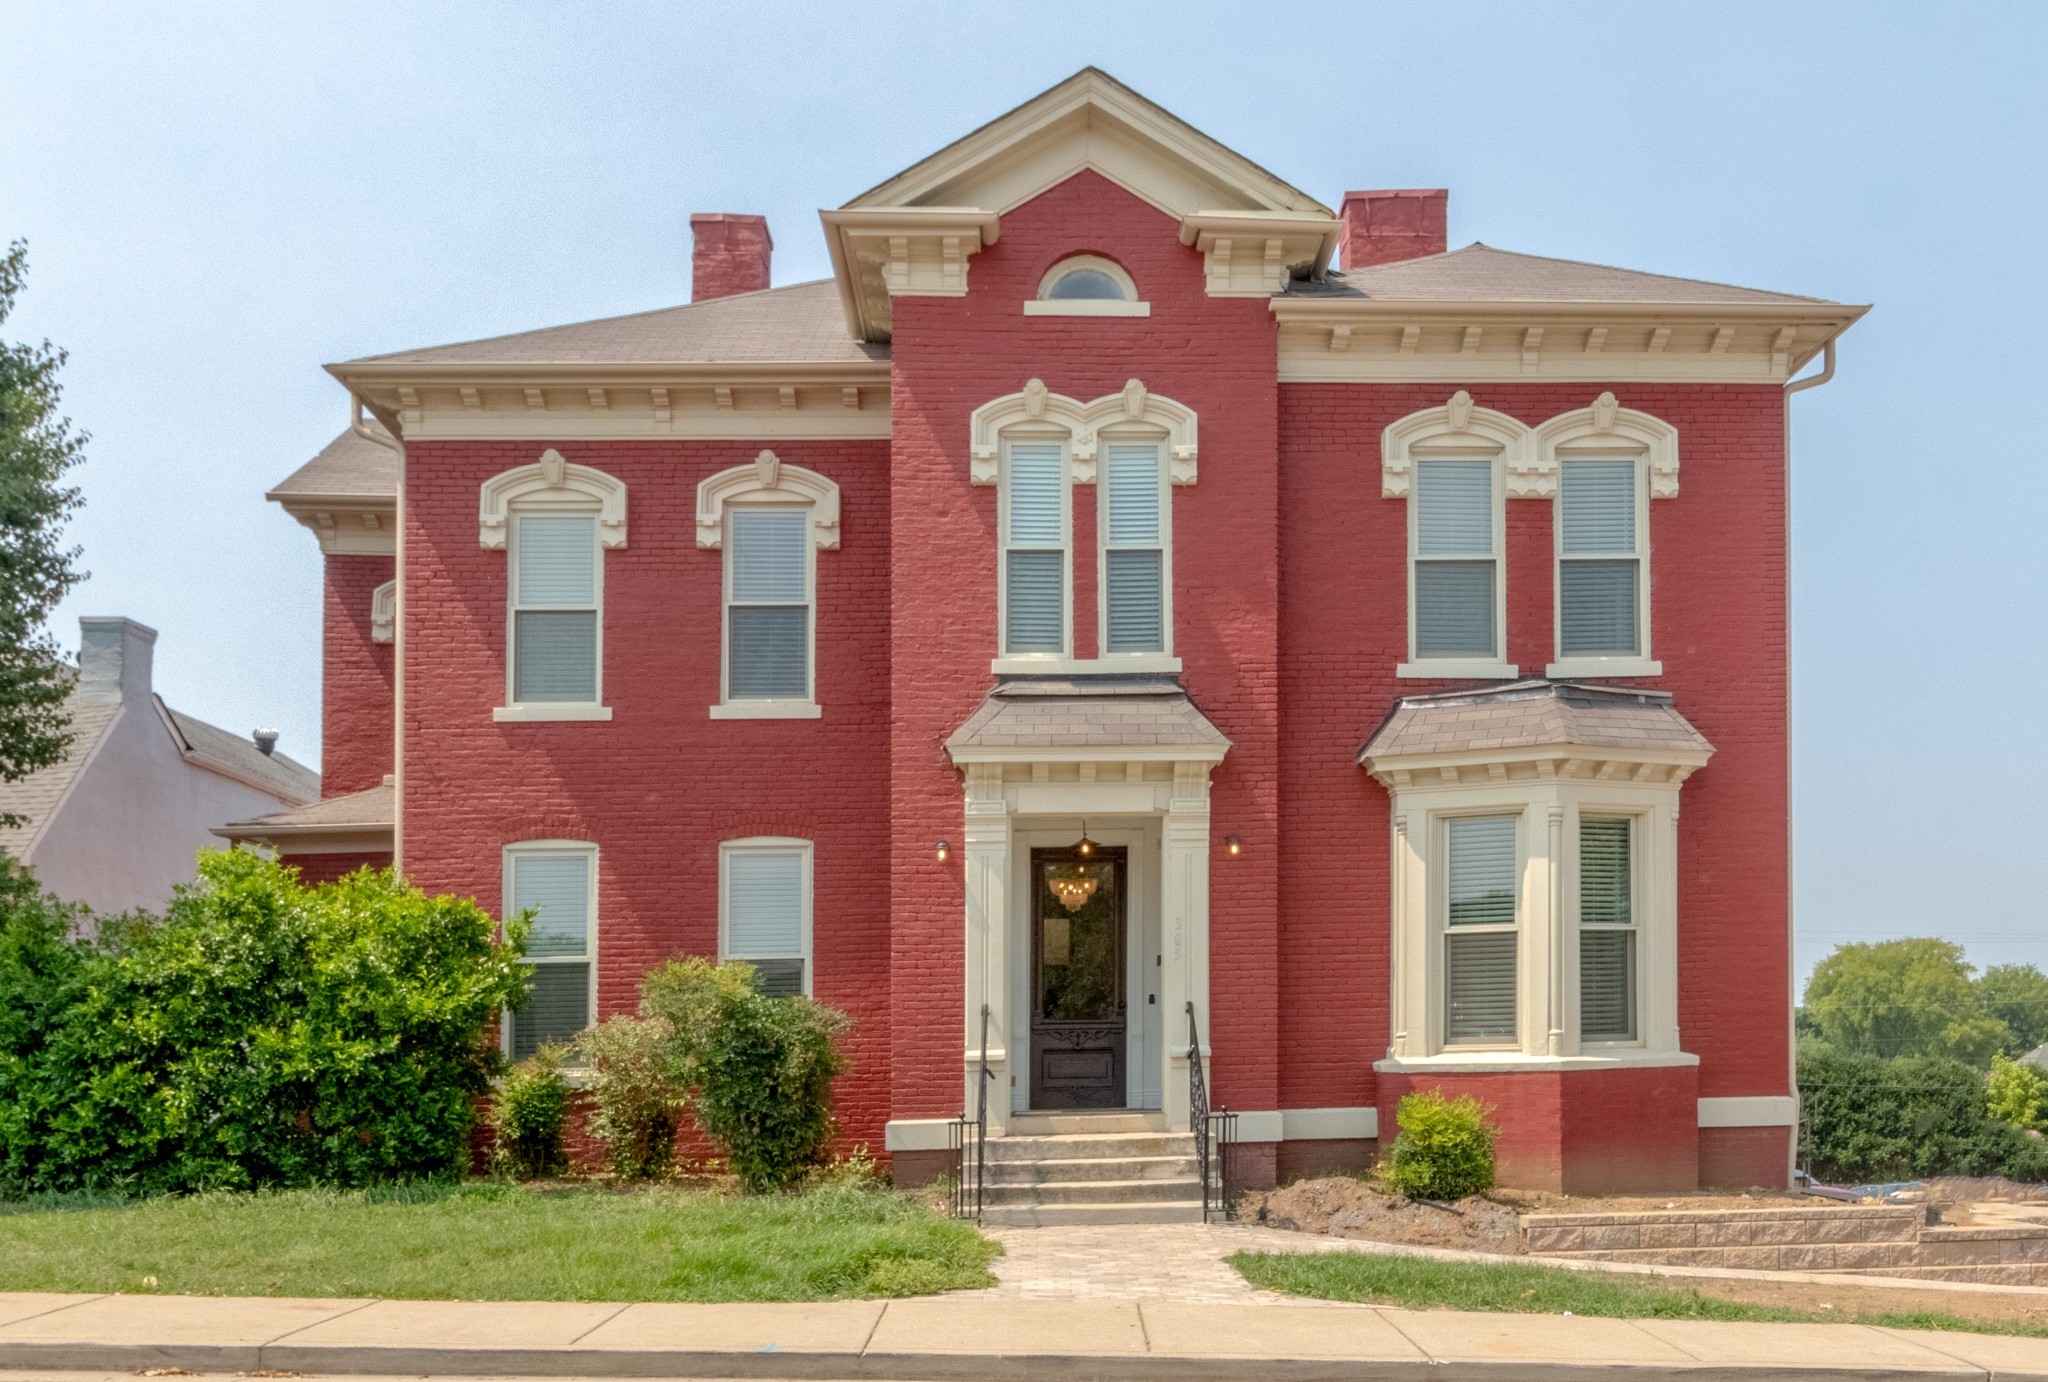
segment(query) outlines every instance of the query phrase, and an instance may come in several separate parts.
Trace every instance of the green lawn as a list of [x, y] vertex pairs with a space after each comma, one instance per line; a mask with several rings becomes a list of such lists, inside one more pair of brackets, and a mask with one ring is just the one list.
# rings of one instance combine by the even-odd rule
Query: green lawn
[[1547, 1267], [1443, 1261], [1359, 1252], [1294, 1253], [1238, 1253], [1229, 1261], [1253, 1286], [1321, 1299], [1423, 1308], [1614, 1317], [1789, 1322], [1850, 1322], [1910, 1329], [1949, 1330], [2048, 1337], [2048, 1326], [1974, 1320], [1929, 1312], [1877, 1313], [1848, 1310], [1807, 1311], [1729, 1301], [1628, 1276]]
[[79, 1198], [0, 1203], [0, 1290], [467, 1299], [566, 1299], [620, 1301], [793, 1301], [910, 1295], [990, 1286], [987, 1265], [1001, 1250], [967, 1224], [945, 1219], [903, 1195], [833, 1187], [794, 1197], [750, 1197], [659, 1189], [622, 1193], [570, 1186], [537, 1190], [487, 1183], [363, 1192], [309, 1191], [157, 1198], [124, 1202]]

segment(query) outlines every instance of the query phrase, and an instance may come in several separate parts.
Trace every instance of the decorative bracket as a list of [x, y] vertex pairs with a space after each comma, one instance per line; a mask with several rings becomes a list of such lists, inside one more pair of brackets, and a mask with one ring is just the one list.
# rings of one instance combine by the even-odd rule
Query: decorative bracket
[[480, 489], [480, 546], [497, 551], [506, 546], [510, 513], [514, 507], [527, 512], [598, 513], [600, 545], [611, 550], [627, 546], [625, 483], [602, 471], [568, 462], [551, 447], [533, 464], [508, 470], [486, 480]]
[[838, 485], [816, 472], [782, 462], [773, 451], [764, 449], [749, 463], [724, 470], [706, 478], [698, 487], [696, 511], [697, 545], [701, 550], [721, 548], [726, 505], [751, 498], [771, 497], [777, 501], [808, 504], [813, 541], [819, 550], [833, 550], [839, 547], [840, 498]]

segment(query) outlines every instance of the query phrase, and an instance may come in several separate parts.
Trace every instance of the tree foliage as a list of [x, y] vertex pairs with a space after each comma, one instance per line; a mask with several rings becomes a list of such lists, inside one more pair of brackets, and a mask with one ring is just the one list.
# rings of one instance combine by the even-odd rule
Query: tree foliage
[[672, 1168], [680, 1119], [687, 1102], [686, 1088], [677, 1081], [666, 1057], [674, 1034], [669, 1021], [656, 1017], [638, 1018], [619, 1014], [582, 1032], [578, 1042], [593, 1071], [588, 1088], [593, 1107], [589, 1123], [590, 1133], [606, 1145], [611, 1170], [622, 1179], [653, 1179], [666, 1175]]
[[2013, 1034], [2001, 1019], [1988, 1011], [1959, 945], [1929, 937], [1844, 945], [1817, 965], [1805, 991], [1805, 1013], [1828, 1045], [1845, 1054], [1880, 1057], [1921, 1056], [1960, 1060], [1983, 1067], [2012, 1041]]
[[2035, 1067], [2001, 1056], [1994, 1059], [1987, 1083], [1987, 1109], [1991, 1117], [2024, 1130], [2048, 1131], [2048, 1074]]
[[1495, 1177], [1495, 1143], [1499, 1129], [1491, 1120], [1492, 1109], [1469, 1094], [1451, 1098], [1434, 1089], [1403, 1095], [1397, 1107], [1397, 1135], [1379, 1174], [1386, 1188], [1412, 1199], [1455, 1200], [1491, 1188]]
[[2011, 1034], [2005, 1053], [2017, 1058], [2048, 1042], [2048, 977], [2032, 964], [2007, 964], [1988, 967], [1975, 984], [1986, 1014], [2003, 1021]]
[[1920, 1056], [1885, 1058], [1836, 1050], [1823, 1043], [1807, 1041], [1799, 1047], [1798, 1075], [1802, 1112], [1801, 1157], [1824, 1182], [1875, 1183], [1943, 1175], [2004, 1175], [2019, 1181], [2048, 1181], [2048, 1145], [1989, 1113], [1985, 1072], [1959, 1060]]
[[[0, 780], [14, 781], [60, 760], [70, 741], [66, 703], [72, 680], [70, 667], [45, 625], [56, 604], [84, 575], [74, 566], [78, 551], [62, 545], [62, 525], [80, 503], [78, 489], [60, 482], [81, 459], [87, 435], [76, 432], [58, 410], [61, 390], [56, 377], [67, 355], [49, 344], [31, 345], [0, 340]], [[26, 278], [26, 244], [16, 241], [0, 259], [0, 327], [9, 319]], [[0, 825], [19, 824], [19, 816], [0, 812]]]
[[487, 1120], [493, 1134], [492, 1165], [499, 1173], [525, 1179], [556, 1175], [566, 1167], [564, 1140], [571, 1095], [562, 1071], [572, 1049], [565, 1043], [542, 1042], [533, 1055], [509, 1067], [493, 1095]]

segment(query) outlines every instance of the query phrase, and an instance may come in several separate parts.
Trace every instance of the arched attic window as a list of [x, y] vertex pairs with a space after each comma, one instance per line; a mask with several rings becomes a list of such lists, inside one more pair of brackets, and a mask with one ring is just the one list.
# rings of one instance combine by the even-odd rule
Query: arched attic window
[[1053, 265], [1042, 277], [1034, 300], [1025, 304], [1026, 315], [1150, 316], [1150, 304], [1139, 300], [1135, 282], [1122, 266], [1103, 256], [1085, 254], [1070, 256]]

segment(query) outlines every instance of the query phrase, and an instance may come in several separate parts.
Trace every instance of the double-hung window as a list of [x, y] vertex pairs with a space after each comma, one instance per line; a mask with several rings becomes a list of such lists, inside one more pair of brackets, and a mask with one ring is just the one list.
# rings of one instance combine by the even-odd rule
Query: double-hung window
[[566, 842], [511, 846], [505, 853], [506, 914], [530, 913], [532, 927], [524, 957], [533, 974], [528, 1000], [507, 1016], [505, 1038], [512, 1059], [524, 1059], [543, 1042], [571, 1040], [592, 1022], [596, 919], [595, 914], [596, 850], [588, 845]]
[[514, 516], [512, 546], [510, 693], [512, 704], [597, 703], [600, 695], [601, 577], [597, 515], [523, 514]]
[[1008, 444], [1003, 495], [1003, 651], [1007, 655], [1034, 654], [1067, 655], [1069, 645], [1067, 612], [1068, 524], [1064, 445], [1055, 441], [1019, 441]]
[[1565, 457], [1561, 461], [1558, 592], [1558, 652], [1561, 660], [1610, 657], [1638, 658], [1647, 656], [1644, 611], [1644, 564], [1640, 464], [1635, 457]]
[[811, 847], [808, 841], [789, 839], [752, 839], [727, 842], [721, 849], [721, 959], [743, 959], [755, 967], [759, 988], [770, 996], [802, 995], [811, 992]]
[[1446, 822], [1443, 957], [1444, 1045], [1510, 1045], [1517, 1039], [1518, 861], [1518, 817], [1511, 814], [1452, 818]]
[[1579, 955], [1581, 1039], [1585, 1041], [1634, 1042], [1640, 1037], [1637, 1010], [1637, 934], [1634, 898], [1633, 823], [1632, 818], [1582, 816], [1579, 823]]
[[1106, 517], [1103, 548], [1103, 651], [1110, 655], [1167, 652], [1168, 592], [1163, 516], [1166, 503], [1159, 442], [1109, 442], [1106, 447]]
[[1435, 457], [1415, 461], [1414, 495], [1411, 501], [1411, 542], [1412, 638], [1414, 662], [1499, 662], [1504, 656], [1500, 635], [1501, 583], [1499, 565], [1500, 512], [1496, 461], [1487, 457]]
[[726, 629], [726, 702], [771, 701], [809, 702], [812, 698], [812, 592], [811, 517], [808, 508], [733, 505], [727, 512]]

